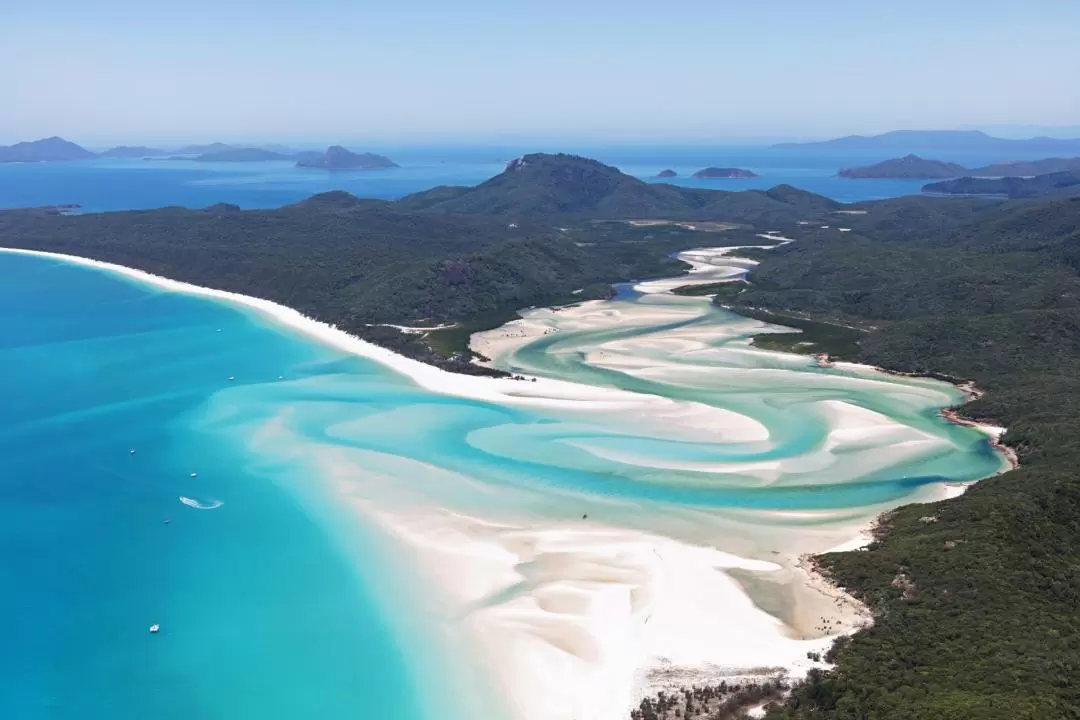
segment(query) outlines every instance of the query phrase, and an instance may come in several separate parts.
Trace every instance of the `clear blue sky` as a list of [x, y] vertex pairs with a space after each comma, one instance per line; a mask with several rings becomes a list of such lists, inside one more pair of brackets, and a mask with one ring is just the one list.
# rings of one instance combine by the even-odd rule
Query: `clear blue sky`
[[86, 144], [184, 139], [261, 140], [495, 140], [504, 135], [625, 139], [734, 139], [825, 136], [903, 128], [941, 128], [989, 125], [1080, 125], [1080, 0], [542, 0], [379, 1], [346, 0], [0, 0], [0, 143], [58, 134]]

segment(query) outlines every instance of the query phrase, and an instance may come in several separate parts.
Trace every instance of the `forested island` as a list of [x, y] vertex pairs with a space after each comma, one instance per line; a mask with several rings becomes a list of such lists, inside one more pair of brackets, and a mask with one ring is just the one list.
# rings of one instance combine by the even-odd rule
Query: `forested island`
[[1001, 196], [1015, 199], [1057, 196], [1080, 195], [1080, 171], [1062, 171], [1027, 177], [965, 177], [924, 185], [922, 189], [926, 193]]
[[750, 179], [758, 177], [756, 173], [745, 169], [737, 168], [713, 167], [708, 167], [694, 173], [693, 177], [699, 179], [719, 179], [723, 178]]
[[995, 137], [979, 130], [897, 130], [870, 136], [852, 135], [829, 140], [783, 143], [771, 146], [775, 149], [792, 150], [895, 151], [908, 152], [925, 150], [1017, 153], [1045, 152], [1050, 153], [1080, 153], [1080, 139], [1063, 139], [1047, 137], [1037, 137], [1021, 139]]
[[926, 159], [910, 154], [900, 158], [883, 161], [869, 166], [842, 169], [836, 174], [840, 177], [855, 179], [922, 179], [953, 178], [968, 172], [966, 168], [958, 164]]
[[399, 167], [396, 163], [384, 156], [372, 153], [354, 153], [341, 146], [335, 145], [328, 148], [324, 153], [304, 152], [296, 156], [298, 167], [317, 168], [335, 170], [363, 170], [386, 169]]
[[1032, 161], [1012, 161], [971, 168], [959, 164], [923, 158], [913, 154], [900, 158], [887, 160], [868, 166], [843, 169], [838, 172], [838, 177], [866, 179], [943, 179], [967, 176], [982, 178], [1027, 177], [1045, 174], [1080, 170], [1080, 158], [1049, 158]]
[[1013, 161], [998, 163], [974, 169], [970, 173], [980, 177], [1030, 177], [1038, 175], [1071, 171], [1080, 171], [1080, 156], [1071, 158], [1049, 158], [1031, 161]]
[[29, 142], [21, 142], [8, 146], [0, 146], [0, 163], [30, 163], [80, 160], [94, 158], [95, 154], [77, 145], [62, 138], [56, 136]]
[[[611, 282], [675, 274], [682, 265], [669, 254], [692, 247], [745, 244], [768, 228], [799, 241], [756, 254], [763, 262], [735, 292], [723, 291], [715, 300], [740, 312], [799, 323], [840, 357], [901, 371], [974, 382], [987, 393], [961, 411], [1009, 427], [1005, 440], [1019, 455], [1023, 468], [978, 483], [964, 495], [944, 502], [903, 507], [884, 517], [868, 550], [818, 557], [821, 569], [871, 607], [876, 623], [833, 648], [834, 670], [816, 673], [767, 710], [770, 720], [1039, 720], [1072, 717], [1080, 710], [1080, 690], [1074, 680], [1080, 652], [1080, 522], [1080, 270], [1080, 199], [990, 201], [986, 199], [910, 197], [847, 206], [791, 187], [735, 192], [650, 185], [600, 163], [575, 156], [534, 154], [512, 161], [505, 172], [475, 187], [441, 187], [388, 203], [329, 192], [281, 209], [244, 211], [229, 205], [66, 216], [31, 210], [0, 213], [0, 245], [78, 254], [204, 285], [269, 298], [409, 355], [461, 371], [477, 371], [460, 341], [470, 330], [498, 325], [522, 307], [609, 295]], [[458, 338], [406, 334], [380, 324], [460, 324]], [[676, 223], [633, 225], [627, 219], [728, 221], [733, 228], [706, 234]], [[778, 335], [778, 345], [812, 351]]]

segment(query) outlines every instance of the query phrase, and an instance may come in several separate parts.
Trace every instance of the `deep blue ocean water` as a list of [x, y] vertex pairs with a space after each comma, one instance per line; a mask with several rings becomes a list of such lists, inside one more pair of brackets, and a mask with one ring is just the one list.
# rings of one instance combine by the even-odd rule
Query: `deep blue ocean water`
[[[717, 147], [647, 146], [633, 147], [525, 145], [519, 146], [404, 147], [372, 148], [387, 154], [403, 167], [382, 171], [331, 172], [296, 168], [287, 162], [245, 163], [203, 163], [168, 160], [96, 160], [64, 163], [0, 164], [0, 208], [69, 204], [78, 204], [87, 212], [132, 209], [146, 209], [174, 205], [197, 208], [224, 201], [246, 208], [275, 207], [295, 202], [319, 192], [341, 189], [362, 197], [392, 199], [439, 185], [475, 185], [502, 171], [507, 161], [521, 154], [537, 150], [573, 152], [598, 159], [651, 182], [658, 172], [669, 167], [680, 174], [670, 182], [686, 186], [734, 190], [771, 187], [785, 183], [847, 202], [919, 193], [923, 180], [852, 180], [835, 177], [840, 168], [869, 164], [896, 155], [900, 151], [869, 153], [799, 151], [746, 147]], [[695, 180], [689, 175], [705, 166], [731, 166], [754, 170], [761, 177], [748, 180]], [[935, 152], [930, 157], [975, 165], [1016, 158]]]

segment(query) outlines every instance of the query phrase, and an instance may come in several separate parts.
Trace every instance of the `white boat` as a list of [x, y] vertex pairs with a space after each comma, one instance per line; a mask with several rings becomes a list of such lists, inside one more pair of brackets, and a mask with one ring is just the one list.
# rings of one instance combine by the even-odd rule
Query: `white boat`
[[191, 478], [195, 478], [199, 475], [198, 474], [197, 472], [193, 472], [189, 474]]
[[156, 624], [152, 624], [149, 628], [149, 632], [152, 633], [158, 633], [160, 629], [160, 625], [155, 623]]

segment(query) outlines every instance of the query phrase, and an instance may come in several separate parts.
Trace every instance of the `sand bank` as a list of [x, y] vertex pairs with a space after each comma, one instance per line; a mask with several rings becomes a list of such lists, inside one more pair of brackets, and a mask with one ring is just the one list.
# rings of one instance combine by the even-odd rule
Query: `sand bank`
[[[735, 342], [724, 348], [724, 375], [735, 388], [742, 372], [765, 388], [769, 374], [775, 374], [774, 389], [783, 386], [785, 375], [812, 361], [806, 357], [765, 352], [737, 341], [756, 332], [787, 331], [749, 318], [731, 322], [727, 328], [695, 323], [709, 299], [671, 296], [669, 291], [680, 286], [739, 280], [756, 262], [730, 256], [740, 248], [693, 250], [678, 256], [693, 268], [684, 276], [638, 283], [633, 290], [648, 296], [648, 300], [622, 303], [594, 301], [563, 309], [531, 309], [503, 327], [472, 336], [472, 347], [501, 368], [526, 373], [535, 355], [519, 356], [517, 351], [549, 335], [556, 342], [545, 346], [550, 356], [573, 358], [583, 366], [613, 371], [629, 377], [665, 383], [670, 387], [709, 387], [719, 371], [707, 359], [718, 356], [716, 345], [728, 333]], [[771, 485], [806, 470], [827, 468], [840, 483], [947, 451], [949, 443], [944, 439], [849, 403], [826, 401], [819, 403], [818, 413], [829, 429], [825, 441], [813, 451], [790, 458], [742, 464], [654, 460], [593, 449], [594, 454], [663, 469], [709, 473], [737, 472], [745, 479]], [[858, 521], [836, 524], [831, 542], [807, 535], [804, 552], [778, 556], [772, 573], [757, 572], [747, 585], [756, 587], [755, 598], [772, 582], [774, 594], [793, 593], [781, 632], [789, 635], [848, 632], [870, 621], [866, 609], [821, 576], [807, 554], [859, 549], [870, 542], [874, 512]], [[732, 664], [715, 649], [679, 664], [659, 650], [645, 657], [646, 680], [637, 690], [710, 681], [765, 660], [748, 648], [740, 649], [741, 662]], [[911, 385], [896, 382], [874, 367], [838, 363], [841, 373], [815, 381], [824, 388], [832, 380], [850, 386], [862, 385], [895, 397], [921, 395], [921, 404], [947, 405], [956, 402], [956, 394], [937, 381], [913, 379]], [[912, 493], [907, 501], [930, 502], [960, 495], [971, 483], [940, 483]], [[798, 654], [785, 654], [778, 643], [765, 665], [781, 666], [794, 675], [802, 671]], [[663, 328], [662, 332], [636, 338], [634, 329]], [[753, 623], [738, 612], [730, 613], [728, 621]], [[603, 332], [611, 327], [629, 331], [616, 336]], [[739, 370], [739, 356], [746, 357], [745, 370]], [[590, 333], [599, 340], [590, 346]], [[718, 536], [717, 543], [731, 542]]]
[[[227, 301], [255, 311], [279, 324], [338, 349], [376, 361], [407, 377], [429, 391], [496, 403], [597, 413], [639, 414], [643, 417], [668, 417], [673, 423], [688, 416], [685, 406], [665, 398], [544, 378], [531, 382], [516, 381], [508, 378], [489, 378], [452, 373], [403, 356], [353, 336], [335, 326], [306, 316], [291, 308], [263, 299], [178, 281], [128, 267], [72, 255], [1, 247], [0, 252], [50, 258], [110, 272], [167, 290]], [[705, 405], [690, 414], [690, 426], [707, 424], [714, 429], [732, 425], [731, 431], [760, 434], [761, 428], [734, 415], [717, 412]]]
[[[780, 668], [786, 676], [799, 676], [820, 663], [809, 660], [807, 653], [824, 653], [838, 634], [867, 622], [865, 612], [809, 569], [792, 571], [773, 563], [749, 560], [713, 549], [685, 544], [662, 536], [582, 521], [577, 524], [492, 523], [433, 508], [398, 514], [369, 506], [369, 512], [389, 531], [412, 545], [419, 563], [443, 590], [447, 614], [468, 628], [483, 652], [490, 676], [512, 700], [520, 720], [547, 720], [570, 717], [585, 720], [623, 720], [640, 698], [677, 685], [713, 683], [749, 674], [756, 668]], [[728, 574], [732, 569], [786, 576], [801, 572], [808, 588], [821, 597], [812, 620], [823, 628], [813, 640], [795, 638], [783, 623], [755, 606], [740, 584]]]
[[[438, 507], [395, 512], [367, 506], [363, 511], [413, 549], [452, 607], [455, 603], [489, 667], [517, 708], [521, 720], [544, 720], [572, 715], [583, 720], [623, 720], [635, 698], [659, 686], [650, 673], [676, 668], [701, 680], [737, 675], [745, 666], [781, 666], [798, 675], [811, 665], [805, 653], [828, 646], [830, 639], [799, 640], [777, 619], [757, 608], [726, 569], [783, 573], [782, 567], [638, 531], [596, 524], [584, 528], [530, 523], [496, 526], [481, 519], [450, 515]], [[494, 402], [634, 417], [683, 425], [682, 431], [722, 432], [743, 440], [763, 439], [763, 429], [753, 421], [713, 408], [649, 395], [546, 379], [528, 382], [457, 375], [405, 358], [271, 301], [185, 283], [127, 267], [75, 256], [16, 249], [0, 249], [4, 252], [45, 257], [106, 271], [166, 290], [222, 300], [254, 310], [281, 325], [348, 352], [380, 362], [432, 391]]]
[[[699, 527], [692, 542], [668, 534], [586, 519], [571, 524], [540, 517], [512, 516], [495, 519], [451, 512], [419, 493], [407, 503], [374, 503], [358, 493], [344, 491], [363, 513], [404, 543], [439, 590], [433, 598], [448, 622], [465, 628], [493, 678], [515, 705], [519, 720], [623, 720], [634, 699], [673, 682], [709, 683], [762, 667], [780, 667], [797, 676], [813, 665], [806, 653], [823, 651], [838, 633], [849, 632], [866, 621], [864, 610], [816, 574], [800, 557], [863, 538], [866, 512], [837, 513], [827, 530], [811, 527], [822, 513], [771, 513], [775, 520], [800, 529], [773, 559], [751, 559], [758, 535], [769, 534], [769, 513], [730, 513], [728, 518], [695, 515]], [[403, 357], [270, 301], [183, 283], [125, 267], [72, 256], [17, 250], [106, 270], [168, 290], [211, 297], [244, 306], [309, 337], [386, 365], [430, 391], [489, 402], [592, 415], [686, 440], [762, 443], [770, 441], [770, 429], [752, 417], [699, 403], [607, 387], [540, 378], [535, 382], [456, 375]], [[521, 320], [474, 337], [475, 349], [497, 359], [546, 334], [620, 326], [643, 327], [688, 320], [707, 299], [677, 299], [666, 292], [675, 286], [737, 278], [747, 265], [726, 257], [735, 247], [687, 253], [693, 276], [638, 284], [638, 291], [654, 296], [655, 304], [628, 314], [598, 300], [568, 310], [530, 310]], [[797, 462], [852, 474], [860, 463], [888, 463], [933, 452], [937, 440], [910, 428], [894, 428], [869, 410], [841, 404], [822, 404], [821, 418], [828, 424], [827, 442]], [[675, 382], [692, 370], [641, 352], [642, 344], [628, 341], [586, 352], [586, 362], [640, 377]], [[663, 340], [663, 353], [707, 354], [717, 330], [687, 325]], [[371, 481], [376, 461], [325, 452], [323, 476]], [[806, 357], [778, 356], [779, 368], [762, 370], [753, 364], [762, 352], [746, 348], [746, 372], [768, 381], [770, 372], [784, 373], [783, 363], [808, 363]], [[786, 594], [784, 605], [767, 612], [750, 600], [771, 584]], [[475, 482], [416, 463], [412, 476], [440, 478], [439, 486]], [[763, 461], [753, 470], [762, 483], [778, 483], [782, 467]], [[685, 460], [672, 467], [682, 471], [715, 472], [719, 466]], [[763, 329], [765, 324], [747, 320], [746, 328]], [[599, 458], [605, 450], [584, 446]]]

